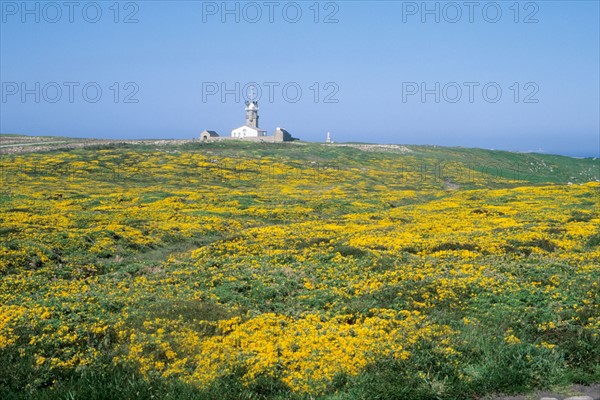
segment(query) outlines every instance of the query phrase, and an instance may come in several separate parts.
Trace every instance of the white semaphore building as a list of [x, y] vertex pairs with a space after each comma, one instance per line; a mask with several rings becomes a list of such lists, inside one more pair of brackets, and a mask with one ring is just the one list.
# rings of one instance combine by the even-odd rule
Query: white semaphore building
[[267, 136], [266, 131], [260, 129], [258, 123], [259, 116], [258, 115], [258, 102], [255, 100], [246, 101], [246, 124], [242, 126], [231, 131], [231, 137], [236, 138], [261, 137]]
[[299, 139], [293, 137], [285, 128], [277, 127], [272, 136], [268, 136], [266, 131], [259, 128], [258, 101], [252, 96], [249, 101], [245, 101], [246, 120], [246, 124], [231, 131], [231, 137], [220, 137], [218, 133], [214, 131], [208, 130], [203, 131], [200, 135], [200, 139], [205, 142], [228, 140], [240, 140], [266, 142], [292, 142]]

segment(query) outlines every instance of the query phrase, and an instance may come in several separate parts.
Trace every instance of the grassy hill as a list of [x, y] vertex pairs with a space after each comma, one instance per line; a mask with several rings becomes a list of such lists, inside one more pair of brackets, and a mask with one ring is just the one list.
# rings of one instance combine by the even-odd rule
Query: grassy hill
[[477, 398], [491, 393], [526, 392], [535, 388], [600, 381], [600, 230], [600, 160], [445, 147], [346, 144], [161, 141], [74, 142], [0, 148], [0, 398], [300, 398], [375, 398], [448, 399]]

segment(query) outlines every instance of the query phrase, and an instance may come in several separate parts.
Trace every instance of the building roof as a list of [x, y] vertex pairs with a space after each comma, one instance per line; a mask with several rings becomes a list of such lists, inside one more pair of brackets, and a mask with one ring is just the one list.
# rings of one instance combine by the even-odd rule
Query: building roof
[[205, 131], [201, 132], [201, 135], [207, 133], [208, 133], [209, 136], [214, 137], [219, 137], [219, 135], [216, 131], [208, 130], [203, 130]]

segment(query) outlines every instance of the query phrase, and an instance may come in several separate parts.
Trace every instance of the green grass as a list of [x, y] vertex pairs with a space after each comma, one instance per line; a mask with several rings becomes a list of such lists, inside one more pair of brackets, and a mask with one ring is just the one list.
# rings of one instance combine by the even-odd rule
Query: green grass
[[[534, 328], [553, 312], [553, 303], [540, 292], [522, 292], [510, 299], [502, 293], [487, 293], [470, 302], [470, 287], [463, 294], [466, 310], [451, 302], [440, 304], [432, 319], [456, 328], [459, 333], [460, 369], [451, 368], [457, 360], [442, 357], [429, 343], [417, 343], [416, 356], [406, 361], [380, 359], [355, 377], [339, 375], [322, 397], [332, 399], [465, 399], [496, 392], [513, 393], [576, 382], [588, 383], [600, 380], [600, 339], [583, 336], [579, 326], [565, 326], [550, 333], [571, 346], [558, 353], [533, 345], [538, 335]], [[256, 186], [255, 181], [225, 181], [218, 178], [197, 184], [198, 190], [223, 192], [222, 201], [238, 200], [240, 210], [282, 203], [310, 205], [313, 211], [305, 220], [336, 220], [350, 213], [415, 206], [449, 195], [444, 186], [447, 181], [459, 184], [462, 190], [473, 188], [491, 189], [529, 185], [577, 183], [600, 179], [599, 160], [475, 149], [408, 146], [412, 153], [368, 152], [354, 148], [305, 143], [284, 145], [237, 142], [217, 142], [158, 147], [159, 150], [209, 154], [219, 160], [240, 158], [281, 163], [305, 174], [316, 164], [333, 168], [336, 174], [370, 168], [374, 159], [390, 168], [351, 183], [341, 178], [310, 182], [300, 189], [340, 187], [358, 195], [370, 193], [375, 186], [422, 190], [418, 197], [402, 197], [384, 205], [366, 195], [360, 209], [351, 202], [319, 197], [274, 199], [271, 193], [257, 194], [243, 192]], [[141, 330], [144, 322], [159, 318], [182, 321], [207, 337], [216, 334], [215, 321], [252, 313], [273, 312], [294, 316], [315, 309], [364, 315], [375, 307], [403, 309], [414, 299], [410, 296], [436, 291], [435, 282], [426, 280], [387, 285], [364, 295], [341, 299], [327, 292], [306, 299], [300, 296], [305, 276], [266, 265], [294, 262], [287, 254], [261, 256], [265, 268], [259, 272], [270, 277], [268, 285], [255, 279], [252, 270], [241, 268], [234, 282], [216, 282], [212, 292], [217, 298], [192, 299], [186, 291], [195, 284], [207, 286], [212, 277], [200, 268], [181, 278], [175, 273], [184, 267], [193, 270], [186, 256], [194, 249], [241, 237], [237, 233], [229, 236], [218, 233], [188, 239], [174, 232], [162, 238], [160, 245], [135, 247], [118, 240], [113, 253], [92, 257], [80, 248], [69, 248], [62, 255], [40, 244], [40, 251], [60, 266], [46, 279], [123, 282], [136, 277], [171, 277], [174, 285], [164, 290], [182, 291], [177, 300], [164, 300], [159, 293], [149, 293], [129, 313], [129, 325]], [[247, 386], [240, 381], [243, 371], [235, 371], [202, 390], [174, 379], [142, 376], [133, 366], [111, 364], [109, 351], [98, 363], [55, 378], [35, 367], [33, 359], [14, 350], [0, 351], [0, 399], [265, 399], [310, 398], [292, 395], [283, 382], [262, 376]], [[547, 237], [527, 241], [513, 240], [506, 246], [506, 257], [486, 260], [501, 272], [513, 275], [523, 286], [532, 281], [549, 282], [554, 274], [567, 275], [573, 273], [568, 265], [542, 262], [531, 254], [539, 248], [550, 256], [557, 248], [552, 236], [562, 234], [559, 226], [549, 228]], [[158, 179], [140, 169], [141, 174], [114, 182], [113, 177], [79, 178], [89, 186], [146, 189], [139, 202], [142, 206], [171, 196], [198, 174], [162, 175]], [[335, 240], [332, 253], [321, 253], [322, 265], [327, 265], [335, 253], [354, 260], [366, 275], [384, 273], [415, 260], [420, 248], [408, 247], [394, 257], [382, 251], [386, 248], [363, 249]], [[67, 151], [79, 159], [92, 162], [95, 150], [134, 151], [141, 160], [158, 146], [147, 144], [111, 144]], [[569, 206], [570, 222], [589, 222], [597, 212], [597, 199], [586, 197]], [[12, 206], [26, 200], [4, 182], [0, 182], [0, 202], [4, 212], [36, 212], [26, 205]], [[478, 252], [478, 247], [466, 241], [447, 241], [428, 250], [432, 253], [459, 250]], [[246, 226], [287, 224], [284, 218], [276, 215], [263, 218], [233, 216]], [[288, 243], [290, 251], [321, 245], [330, 239], [318, 237]], [[106, 199], [91, 199], [82, 193], [61, 191], [64, 198], [83, 200], [90, 209]], [[122, 300], [101, 298], [97, 307], [116, 312], [127, 307]], [[94, 223], [94, 212], [83, 211], [77, 214], [73, 225], [81, 229]], [[459, 323], [469, 311], [482, 317], [479, 325], [466, 328]], [[569, 288], [574, 299], [594, 289], [589, 282]], [[426, 173], [422, 180], [404, 182], [401, 174], [418, 171], [424, 165]], [[502, 334], [511, 328], [523, 343], [507, 346]], [[43, 266], [39, 256], [31, 254], [27, 269], [32, 274]], [[588, 249], [600, 246], [600, 230], [585, 240]], [[497, 205], [508, 204], [518, 199], [514, 194], [494, 199]], [[129, 226], [143, 228], [146, 221], [132, 217], [126, 221]], [[10, 165], [19, 155], [2, 155], [0, 161]], [[30, 282], [32, 297], [47, 295]], [[13, 228], [1, 228], [0, 238], [17, 233]], [[483, 218], [491, 217], [484, 206], [473, 210]], [[68, 311], [73, 318], [83, 318], [86, 310]], [[214, 263], [225, 262], [230, 254], [215, 255]], [[110, 172], [121, 161], [117, 160], [101, 167]], [[47, 200], [49, 205], [60, 199], [54, 192]], [[242, 193], [229, 197], [228, 189], [238, 190]], [[398, 224], [410, 224], [411, 220], [399, 218]], [[304, 272], [308, 277], [314, 272], [309, 265]], [[433, 255], [424, 261], [438, 263]], [[88, 239], [93, 242], [109, 232]], [[178, 263], [164, 262], [172, 256]], [[522, 182], [508, 182], [518, 177]], [[28, 155], [35, 160], [39, 153]], [[7, 247], [17, 246], [12, 240]], [[76, 261], [63, 264], [63, 259]]]

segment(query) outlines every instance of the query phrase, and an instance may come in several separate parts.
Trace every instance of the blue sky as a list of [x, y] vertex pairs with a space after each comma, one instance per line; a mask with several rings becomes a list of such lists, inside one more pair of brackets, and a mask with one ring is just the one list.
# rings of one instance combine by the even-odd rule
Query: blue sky
[[600, 151], [599, 1], [475, 2], [466, 7], [465, 2], [348, 1], [334, 2], [262, 2], [143, 1], [135, 2], [76, 2], [72, 9], [59, 2], [18, 2], [2, 0], [0, 66], [2, 87], [0, 131], [4, 133], [110, 138], [192, 138], [205, 128], [215, 130], [224, 135], [244, 123], [243, 88], [254, 81], [262, 94], [259, 102], [261, 127], [271, 132], [280, 125], [306, 141], [323, 141], [328, 130], [335, 141], [446, 145], [555, 153], [576, 156], [598, 156]]

